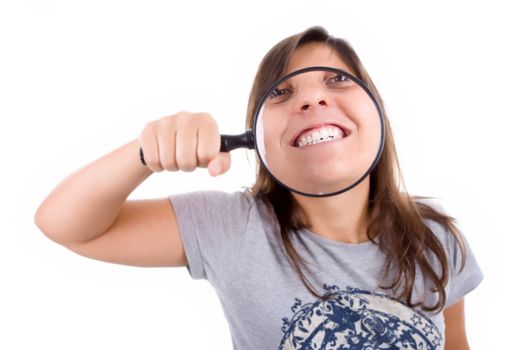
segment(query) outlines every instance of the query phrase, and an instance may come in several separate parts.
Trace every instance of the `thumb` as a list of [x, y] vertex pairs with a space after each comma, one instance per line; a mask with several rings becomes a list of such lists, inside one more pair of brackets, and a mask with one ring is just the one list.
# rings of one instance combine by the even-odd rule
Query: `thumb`
[[229, 170], [231, 163], [231, 158], [230, 153], [226, 152], [221, 152], [217, 157], [213, 159], [209, 162], [207, 167], [209, 172], [211, 176], [217, 176], [222, 174]]

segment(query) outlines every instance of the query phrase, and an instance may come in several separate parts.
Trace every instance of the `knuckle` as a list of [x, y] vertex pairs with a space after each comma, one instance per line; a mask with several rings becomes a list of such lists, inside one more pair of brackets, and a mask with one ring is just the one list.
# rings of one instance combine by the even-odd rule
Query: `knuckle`
[[173, 153], [168, 152], [166, 153], [161, 155], [160, 160], [160, 166], [165, 170], [172, 171], [176, 171], [177, 169], [178, 171], [176, 162]]
[[156, 134], [159, 145], [160, 148], [160, 146], [169, 147], [169, 145], [173, 144], [175, 139], [175, 131], [170, 129], [171, 128], [160, 128]]
[[150, 136], [154, 135], [156, 128], [155, 122], [148, 122], [144, 127], [140, 135], [140, 136], [142, 139], [152, 137]]
[[176, 129], [176, 124], [177, 126], [176, 120], [171, 117], [163, 117], [158, 121], [157, 130], [159, 133], [162, 132], [170, 132]]
[[211, 116], [207, 113], [202, 112], [200, 113], [195, 113], [192, 118], [192, 122], [198, 125], [204, 124], [208, 122], [209, 119], [211, 119]]
[[196, 167], [196, 160], [191, 157], [187, 157], [183, 156], [179, 158], [177, 163], [180, 170], [186, 172], [193, 171]]
[[187, 122], [188, 119], [191, 119], [191, 113], [186, 112], [184, 111], [185, 112], [180, 112], [176, 114], [173, 116], [173, 120], [177, 121], [178, 122], [183, 123]]
[[162, 162], [162, 166], [164, 170], [171, 171], [177, 171], [178, 169], [178, 168], [175, 162], [171, 160], [170, 161]]
[[173, 117], [177, 117], [184, 116], [190, 114], [188, 111], [183, 110], [181, 111], [180, 111], [173, 115]]
[[145, 124], [145, 129], [151, 128], [153, 126], [158, 122], [155, 120], [152, 121], [150, 121]]
[[217, 152], [216, 152], [208, 147], [206, 147], [206, 148], [199, 152], [199, 159], [201, 164], [207, 164], [217, 156]]
[[147, 163], [149, 168], [153, 171], [156, 172], [162, 172], [163, 170], [162, 166], [159, 160], [154, 160], [150, 161], [146, 160]]
[[200, 117], [202, 119], [200, 119], [203, 124], [211, 126], [216, 126], [217, 124], [215, 120], [210, 114], [206, 113], [202, 113]]

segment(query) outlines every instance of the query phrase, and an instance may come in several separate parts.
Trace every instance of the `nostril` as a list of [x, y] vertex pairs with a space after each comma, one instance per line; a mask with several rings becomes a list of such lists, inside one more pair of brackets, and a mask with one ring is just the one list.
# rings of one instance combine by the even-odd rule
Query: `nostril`
[[[310, 109], [311, 105], [306, 103], [302, 105], [301, 108], [302, 111], [306, 111], [306, 110]], [[327, 105], [326, 101], [324, 100], [319, 100], [318, 103], [321, 106], [326, 107]], [[315, 101], [313, 104], [315, 105]]]

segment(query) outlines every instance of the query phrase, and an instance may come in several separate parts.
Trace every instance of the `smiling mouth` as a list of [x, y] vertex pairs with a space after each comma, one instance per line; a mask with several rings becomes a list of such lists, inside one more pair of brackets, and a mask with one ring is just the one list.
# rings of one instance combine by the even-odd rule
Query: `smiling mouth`
[[329, 142], [344, 138], [348, 136], [351, 132], [346, 130], [339, 126], [334, 124], [327, 124], [318, 126], [304, 130], [295, 138], [292, 144], [293, 147], [303, 148], [309, 146], [320, 143]]

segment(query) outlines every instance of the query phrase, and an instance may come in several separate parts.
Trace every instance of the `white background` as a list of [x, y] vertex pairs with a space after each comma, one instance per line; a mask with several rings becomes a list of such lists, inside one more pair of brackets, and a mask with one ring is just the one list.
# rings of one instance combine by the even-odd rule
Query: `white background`
[[[517, 1], [470, 2], [342, 1], [262, 1], [258, 2], [192, 1], [55, 1], [0, 1], [0, 133], [1, 151], [0, 290], [0, 349], [231, 349], [230, 334], [218, 300], [208, 282], [191, 280], [186, 269], [130, 267], [96, 261], [78, 255], [47, 239], [34, 225], [33, 213], [53, 187], [75, 170], [139, 136], [145, 123], [182, 110], [210, 112], [218, 121], [222, 133], [242, 132], [249, 89], [260, 59], [275, 43], [312, 25], [323, 25], [330, 33], [347, 39], [354, 46], [386, 103], [408, 192], [437, 197], [459, 222], [486, 276], [481, 286], [465, 298], [469, 339], [473, 349], [514, 349], [522, 323], [513, 321], [524, 314], [522, 279], [524, 230], [520, 224], [523, 217], [523, 82], [525, 77], [523, 39], [525, 27]], [[235, 150], [231, 172], [212, 180], [202, 168], [192, 174], [165, 172], [153, 175], [131, 194], [129, 198], [152, 198], [199, 189], [234, 191], [254, 182], [253, 157]]]

